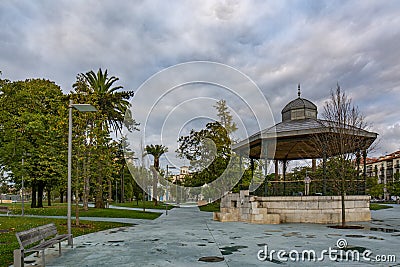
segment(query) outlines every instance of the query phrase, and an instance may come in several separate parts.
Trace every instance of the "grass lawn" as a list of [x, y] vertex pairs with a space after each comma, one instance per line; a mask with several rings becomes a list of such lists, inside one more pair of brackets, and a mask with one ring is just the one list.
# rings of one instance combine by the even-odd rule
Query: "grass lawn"
[[377, 210], [384, 209], [393, 208], [392, 206], [380, 204], [374, 203], [370, 203], [370, 210]]
[[[8, 266], [13, 264], [13, 250], [19, 248], [19, 245], [15, 235], [16, 232], [27, 230], [31, 228], [50, 223], [55, 223], [60, 234], [67, 233], [66, 219], [60, 219], [40, 218], [24, 217], [2, 216], [0, 219], [0, 267]], [[72, 232], [74, 237], [90, 233], [117, 227], [129, 226], [129, 224], [106, 222], [102, 222], [80, 221], [81, 226], [79, 227], [74, 226], [75, 221], [72, 221]]]
[[215, 201], [216, 202], [207, 203], [209, 204], [201, 206], [198, 208], [202, 211], [211, 212], [219, 212], [220, 210], [220, 203], [219, 201]]
[[[88, 211], [84, 211], [82, 207], [80, 207], [79, 212], [79, 217], [97, 217], [120, 218], [145, 219], [154, 219], [160, 216], [161, 213], [147, 212], [130, 210], [114, 209], [101, 209], [91, 208], [90, 207]], [[30, 208], [29, 203], [25, 206], [24, 213], [27, 215], [35, 215], [58, 216], [67, 216], [67, 203], [55, 203], [50, 206], [45, 206], [42, 208]], [[1, 206], [8, 206], [12, 211], [12, 213], [17, 215], [21, 214], [21, 203], [14, 203], [12, 204], [1, 204]], [[75, 205], [72, 205], [72, 216], [75, 216]]]
[[[158, 201], [157, 206], [154, 206], [154, 202], [152, 201], [132, 201], [134, 202], [117, 203], [113, 202], [112, 205], [123, 207], [138, 208], [143, 208], [143, 204], [145, 207], [145, 209], [156, 209], [165, 210], [165, 203]], [[173, 205], [169, 205], [167, 206], [168, 210], [169, 210], [175, 207]]]

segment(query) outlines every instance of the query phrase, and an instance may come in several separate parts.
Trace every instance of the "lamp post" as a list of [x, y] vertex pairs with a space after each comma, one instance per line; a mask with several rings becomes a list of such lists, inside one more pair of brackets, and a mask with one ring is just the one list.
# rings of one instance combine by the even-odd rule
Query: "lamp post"
[[98, 110], [93, 106], [89, 104], [73, 104], [73, 100], [69, 100], [69, 121], [68, 144], [68, 169], [67, 192], [67, 225], [69, 237], [68, 241], [68, 245], [72, 246], [71, 225], [71, 181], [72, 155], [72, 108], [74, 108], [81, 112], [94, 112]]
[[[132, 157], [132, 160], [139, 160], [139, 158], [137, 157]], [[122, 182], [121, 182], [123, 185], [124, 181], [124, 175], [122, 175]], [[124, 168], [123, 166], [123, 170], [122, 170], [124, 173]], [[144, 208], [143, 206], [143, 211], [145, 211]], [[122, 165], [124, 166], [125, 166], [126, 165]], [[140, 188], [140, 185], [139, 186]]]
[[115, 183], [115, 203], [118, 203], [118, 182], [116, 178]]
[[176, 205], [178, 205], [178, 182], [177, 177], [175, 177], [175, 181], [176, 193]]
[[22, 201], [21, 205], [22, 203], [21, 210], [21, 216], [24, 216], [24, 188], [25, 190], [24, 185], [24, 155], [22, 155], [22, 168], [21, 185], [21, 189]]
[[22, 199], [21, 206], [21, 216], [24, 216], [24, 190], [25, 192], [24, 183], [24, 170], [25, 172], [24, 165], [24, 160], [25, 156], [29, 156], [32, 154], [24, 152], [22, 155], [22, 163], [21, 161], [22, 167], [21, 184], [21, 194], [22, 196], [21, 201]]
[[[21, 190], [22, 200], [21, 212], [21, 216], [24, 216], [24, 176], [22, 172]], [[24, 154], [22, 157], [22, 170], [24, 173]]]
[[168, 215], [168, 210], [167, 206], [168, 204], [167, 205], [168, 195], [168, 170], [171, 169], [176, 169], [176, 167], [172, 166], [169, 167], [168, 163], [166, 166], [166, 194], [165, 209], [166, 215]]

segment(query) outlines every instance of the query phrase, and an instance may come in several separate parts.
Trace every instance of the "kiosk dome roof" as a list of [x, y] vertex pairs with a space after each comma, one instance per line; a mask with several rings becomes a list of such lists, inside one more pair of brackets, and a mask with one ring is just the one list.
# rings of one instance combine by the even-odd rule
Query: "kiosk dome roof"
[[313, 109], [317, 110], [317, 106], [310, 101], [306, 99], [298, 97], [298, 98], [293, 100], [290, 102], [283, 108], [282, 113], [286, 112], [290, 110], [297, 109], [305, 109], [303, 108]]
[[317, 107], [315, 104], [308, 100], [300, 97], [301, 93], [300, 88], [300, 83], [298, 86], [298, 98], [295, 99], [288, 103], [283, 109], [281, 113], [282, 115], [282, 121], [294, 120], [309, 119], [307, 118], [317, 119]]

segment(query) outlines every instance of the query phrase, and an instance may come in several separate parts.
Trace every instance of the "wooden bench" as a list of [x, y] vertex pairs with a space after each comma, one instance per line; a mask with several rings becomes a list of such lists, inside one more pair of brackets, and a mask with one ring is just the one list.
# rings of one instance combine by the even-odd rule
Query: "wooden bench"
[[[61, 242], [70, 238], [72, 239], [72, 235], [67, 234], [59, 235], [56, 227], [53, 222], [50, 224], [44, 225], [21, 232], [16, 233], [16, 237], [20, 245], [19, 253], [20, 251], [19, 259], [16, 259], [18, 256], [14, 250], [14, 266], [17, 267], [15, 263], [20, 261], [20, 266], [23, 266], [25, 255], [25, 253], [33, 252], [37, 252], [38, 256], [40, 251], [42, 251], [42, 258], [43, 266], [45, 266], [45, 249], [53, 246], [58, 243], [59, 245], [59, 255], [61, 255]], [[32, 248], [29, 246], [35, 244]]]
[[7, 213], [7, 217], [11, 211], [9, 208], [10, 207], [4, 206], [0, 206], [0, 212], [6, 212]]

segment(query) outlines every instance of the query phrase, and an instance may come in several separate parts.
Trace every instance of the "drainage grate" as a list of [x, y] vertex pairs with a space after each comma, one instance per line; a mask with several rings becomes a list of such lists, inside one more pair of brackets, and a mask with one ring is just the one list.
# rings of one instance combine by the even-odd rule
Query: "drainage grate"
[[199, 261], [208, 262], [219, 262], [224, 261], [224, 257], [212, 256], [206, 256], [208, 257], [203, 257], [199, 258], [198, 262]]

